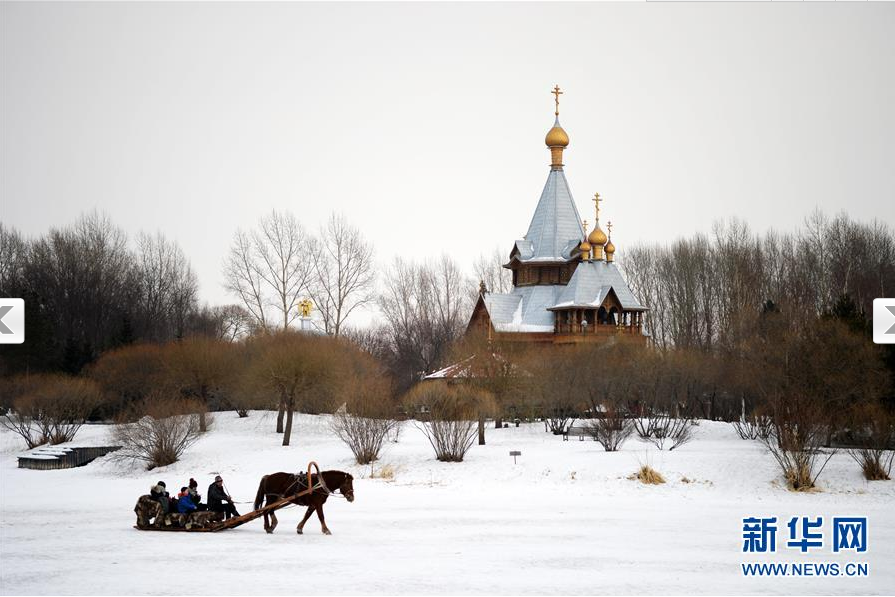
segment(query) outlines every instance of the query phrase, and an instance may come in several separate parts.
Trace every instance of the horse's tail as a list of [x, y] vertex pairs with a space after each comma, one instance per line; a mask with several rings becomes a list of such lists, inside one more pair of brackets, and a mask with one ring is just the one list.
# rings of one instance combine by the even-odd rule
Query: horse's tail
[[256, 497], [254, 504], [254, 509], [256, 510], [260, 508], [264, 500], [265, 494], [264, 489], [266, 481], [269, 476], [265, 475], [261, 479]]

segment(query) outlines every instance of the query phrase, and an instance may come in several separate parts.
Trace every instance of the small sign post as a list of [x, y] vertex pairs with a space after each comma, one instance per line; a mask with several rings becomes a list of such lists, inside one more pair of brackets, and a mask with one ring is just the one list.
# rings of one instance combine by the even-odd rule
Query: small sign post
[[517, 451], [513, 450], [515, 451], [510, 451], [509, 454], [511, 456], [514, 458], [514, 464], [516, 464], [516, 457], [522, 455], [522, 453], [521, 451]]

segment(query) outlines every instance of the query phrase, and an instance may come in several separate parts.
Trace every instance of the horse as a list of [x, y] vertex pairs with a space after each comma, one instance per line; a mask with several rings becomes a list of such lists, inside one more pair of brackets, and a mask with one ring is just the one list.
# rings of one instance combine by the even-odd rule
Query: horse
[[[296, 528], [297, 534], [303, 534], [303, 527], [312, 514], [316, 509], [324, 535], [332, 535], [326, 524], [322, 506], [330, 495], [338, 491], [350, 502], [354, 502], [353, 478], [350, 474], [336, 470], [327, 470], [317, 474], [310, 474], [310, 483], [314, 490], [303, 495], [295, 496], [306, 489], [308, 481], [306, 474], [301, 476], [292, 473], [280, 472], [262, 476], [254, 504], [254, 510], [261, 508], [265, 498], [267, 505], [290, 496], [294, 496], [293, 503], [307, 506], [307, 510], [303, 518]], [[273, 524], [268, 519], [268, 514], [264, 513], [264, 528], [267, 533], [273, 533], [278, 523], [275, 512], [271, 511], [269, 515]]]

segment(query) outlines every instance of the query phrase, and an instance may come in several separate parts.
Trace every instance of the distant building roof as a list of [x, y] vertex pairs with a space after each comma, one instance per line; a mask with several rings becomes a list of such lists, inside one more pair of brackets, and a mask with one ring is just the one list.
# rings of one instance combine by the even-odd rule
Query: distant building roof
[[483, 297], [485, 306], [494, 329], [499, 332], [553, 332], [554, 326], [554, 315], [546, 309], [556, 302], [558, 293], [565, 287], [556, 285], [549, 286], [533, 286], [515, 287], [511, 292], [506, 294], [486, 293]]
[[626, 310], [648, 310], [636, 298], [628, 286], [615, 264], [602, 261], [586, 261], [578, 264], [569, 282], [558, 294], [556, 302], [547, 308], [552, 309], [558, 309], [571, 307], [588, 308], [597, 308], [603, 303], [610, 289], [614, 292], [622, 306]]
[[565, 261], [569, 259], [572, 251], [584, 238], [581, 219], [562, 169], [550, 170], [546, 183], [524, 239], [516, 241], [516, 246], [520, 251], [519, 260], [524, 261]]

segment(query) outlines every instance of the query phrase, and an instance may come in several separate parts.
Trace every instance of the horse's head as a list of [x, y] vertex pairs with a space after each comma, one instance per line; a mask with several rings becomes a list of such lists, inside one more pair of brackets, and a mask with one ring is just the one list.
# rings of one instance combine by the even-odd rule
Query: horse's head
[[344, 479], [338, 488], [338, 491], [345, 497], [348, 502], [354, 502], [353, 479], [352, 475], [345, 473]]

